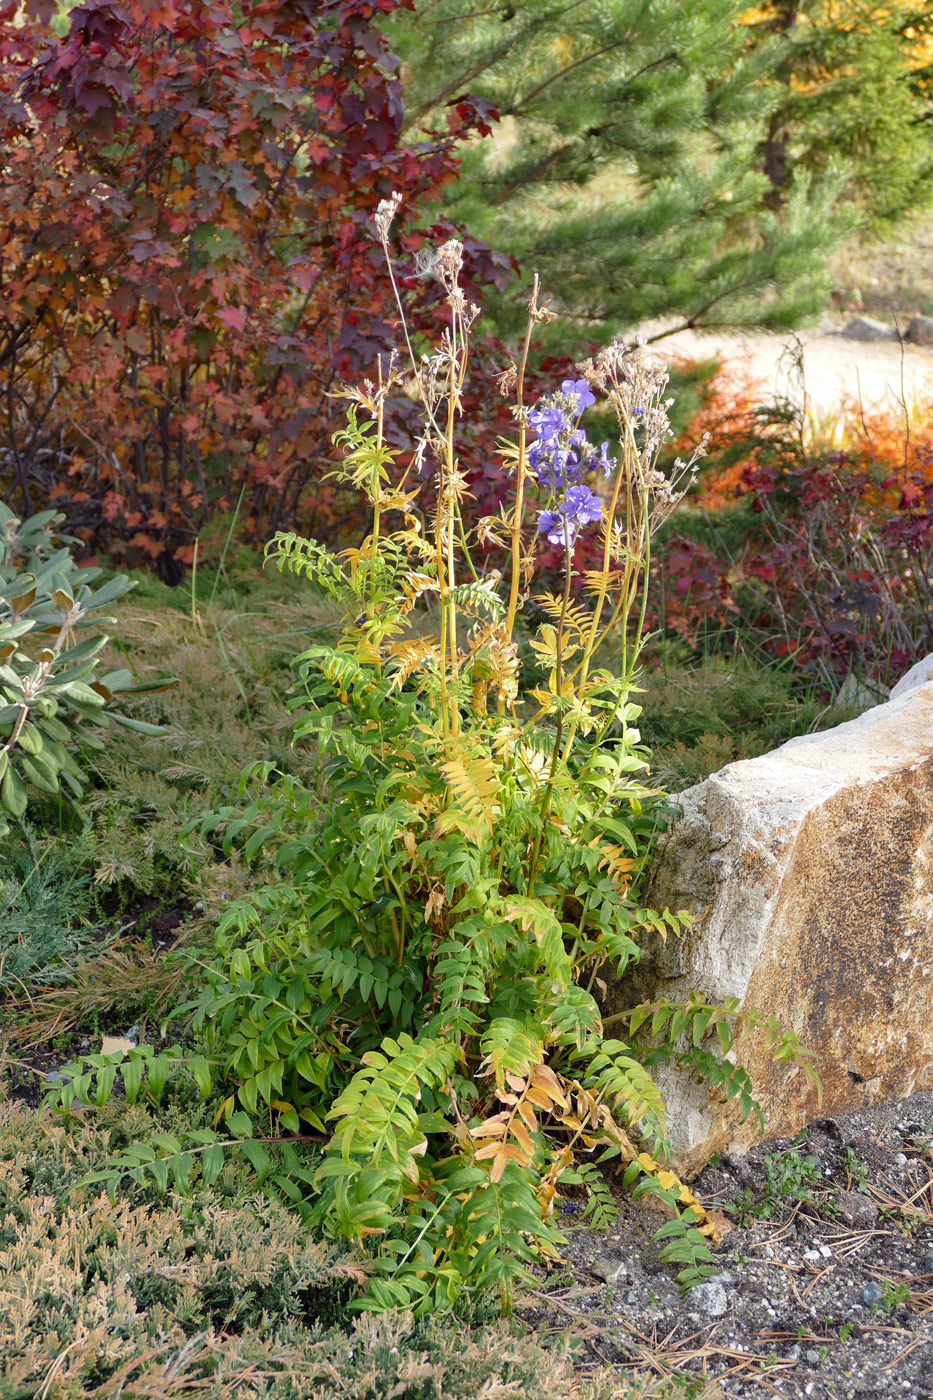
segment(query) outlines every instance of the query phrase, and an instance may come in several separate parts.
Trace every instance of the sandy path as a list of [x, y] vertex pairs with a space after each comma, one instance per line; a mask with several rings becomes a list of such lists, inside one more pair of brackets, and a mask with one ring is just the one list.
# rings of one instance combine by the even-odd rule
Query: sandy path
[[691, 359], [715, 358], [747, 369], [770, 395], [778, 395], [801, 402], [801, 380], [792, 363], [799, 343], [803, 351], [804, 378], [808, 411], [818, 420], [834, 413], [846, 399], [861, 400], [865, 407], [896, 406], [903, 393], [908, 405], [933, 402], [933, 351], [914, 346], [887, 342], [859, 342], [842, 337], [838, 332], [817, 331], [786, 335], [679, 332], [654, 343], [654, 349], [661, 355], [675, 353]]

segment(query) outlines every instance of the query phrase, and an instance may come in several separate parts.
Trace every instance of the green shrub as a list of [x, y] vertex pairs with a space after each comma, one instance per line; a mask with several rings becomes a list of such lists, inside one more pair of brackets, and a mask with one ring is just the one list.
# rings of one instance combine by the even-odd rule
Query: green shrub
[[79, 956], [94, 943], [96, 930], [86, 919], [89, 901], [87, 876], [77, 869], [66, 851], [40, 847], [30, 833], [23, 850], [0, 868], [0, 987], [17, 987], [34, 982], [57, 983], [71, 975], [66, 959]]
[[117, 576], [93, 589], [102, 574], [98, 568], [77, 568], [65, 541], [58, 540], [53, 530], [62, 517], [49, 510], [22, 522], [0, 502], [0, 836], [10, 829], [2, 813], [21, 820], [29, 804], [29, 791], [80, 799], [87, 778], [75, 757], [104, 747], [92, 728], [112, 721], [138, 732], [153, 733], [151, 727], [110, 707], [115, 696], [147, 690], [165, 681], [140, 683], [126, 667], [97, 675], [98, 655], [108, 639], [102, 634], [76, 641], [77, 634], [90, 624], [114, 621], [100, 614], [132, 587], [126, 576]]
[[[595, 1214], [604, 1208], [591, 1160], [619, 1159], [625, 1185], [659, 1194], [676, 1210], [662, 1237], [686, 1287], [714, 1269], [704, 1236], [713, 1228], [699, 1204], [659, 1162], [667, 1153], [664, 1103], [645, 1066], [665, 1049], [752, 1110], [747, 1082], [721, 1057], [754, 1022], [736, 1006], [664, 1005], [632, 1021], [626, 1039], [605, 1037], [595, 995], [601, 974], [636, 959], [642, 930], [680, 931], [679, 915], [640, 908], [629, 885], [651, 828], [633, 685], [641, 647], [651, 535], [680, 499], [677, 482], [657, 472], [657, 454], [667, 435], [665, 374], [616, 345], [528, 412], [520, 397], [524, 365], [518, 366], [517, 441], [500, 448], [516, 479], [512, 506], [467, 539], [458, 509], [466, 485], [456, 462], [455, 425], [473, 315], [457, 284], [460, 246], [449, 242], [431, 264], [446, 289], [454, 326], [434, 358], [351, 391], [342, 479], [370, 499], [373, 528], [360, 547], [336, 556], [315, 541], [277, 535], [268, 553], [281, 567], [306, 576], [343, 614], [340, 638], [302, 653], [291, 701], [297, 739], [313, 741], [320, 767], [314, 785], [267, 761], [247, 771], [242, 801], [189, 825], [250, 861], [264, 851], [275, 858], [275, 879], [237, 900], [219, 923], [216, 958], [194, 1006], [194, 1024], [231, 1087], [221, 1113], [263, 1177], [290, 1198], [318, 1233], [359, 1243], [373, 1256], [363, 1307], [412, 1306], [418, 1316], [495, 1288], [506, 1305], [527, 1261], [553, 1254], [561, 1241], [551, 1211], [563, 1185], [584, 1186]], [[409, 485], [383, 435], [383, 404], [401, 379], [422, 402], [427, 426], [416, 453], [437, 465], [433, 492]], [[522, 684], [514, 637], [519, 600], [531, 590], [533, 510], [539, 531], [564, 550], [563, 591], [534, 595], [539, 622], [528, 643], [541, 679]], [[588, 445], [580, 420], [596, 389], [618, 421], [618, 461]], [[601, 568], [577, 577], [572, 545], [579, 529], [601, 517]], [[512, 564], [505, 583], [476, 567], [477, 544], [500, 536]], [[286, 1140], [311, 1134], [324, 1143], [318, 1162], [307, 1164]], [[144, 1177], [153, 1167], [126, 1153], [111, 1169]], [[765, 1032], [783, 1059], [795, 1056], [795, 1043], [770, 1026]], [[608, 468], [603, 499], [580, 482], [598, 467]], [[618, 670], [598, 668], [597, 652], [613, 636]], [[256, 1141], [283, 1140], [281, 1170]], [[715, 1024], [720, 1056], [698, 1051]], [[547, 315], [532, 297], [526, 353], [533, 325]]]
[[[736, 1002], [716, 1009], [701, 999], [640, 1009], [606, 1037], [596, 996], [601, 979], [637, 958], [641, 932], [679, 933], [684, 917], [640, 907], [629, 885], [652, 830], [633, 688], [643, 637], [651, 533], [676, 506], [687, 465], [672, 480], [656, 467], [667, 434], [666, 373], [615, 344], [529, 410], [522, 400], [524, 361], [499, 384], [516, 388], [517, 441], [500, 445], [515, 482], [511, 507], [466, 535], [458, 508], [467, 486], [456, 457], [456, 424], [474, 314], [457, 284], [462, 248], [451, 240], [428, 261], [445, 288], [452, 322], [435, 356], [344, 393], [350, 400], [342, 479], [370, 503], [373, 528], [359, 547], [335, 554], [315, 541], [277, 534], [268, 551], [279, 567], [307, 577], [342, 617], [338, 639], [303, 652], [291, 701], [296, 737], [317, 753], [313, 782], [288, 763], [256, 762], [243, 777], [241, 801], [188, 824], [227, 852], [275, 860], [274, 876], [233, 903], [218, 925], [216, 959], [201, 975], [193, 1022], [228, 1089], [217, 1116], [265, 1186], [289, 1199], [319, 1236], [360, 1244], [371, 1262], [359, 1308], [411, 1307], [418, 1317], [497, 1292], [505, 1310], [530, 1261], [554, 1256], [561, 1241], [553, 1210], [564, 1186], [587, 1192], [591, 1215], [605, 1223], [607, 1200], [592, 1162], [618, 1161], [624, 1186], [661, 1195], [674, 1214], [658, 1235], [685, 1288], [716, 1270], [706, 1242], [715, 1225], [663, 1160], [668, 1153], [664, 1103], [646, 1065], [672, 1054], [750, 1113], [755, 1105], [746, 1076], [726, 1058], [736, 1039], [758, 1025]], [[196, 1190], [219, 1170], [220, 1146], [202, 1132], [132, 1144], [93, 1176]], [[433, 485], [412, 483], [384, 437], [384, 403], [401, 386], [421, 400], [426, 426], [413, 458], [436, 466]], [[534, 533], [545, 534], [564, 562], [561, 592], [534, 594], [538, 622], [527, 639], [537, 682], [521, 677], [514, 630], [520, 601], [533, 587]], [[66, 1111], [105, 1101], [122, 1066], [89, 1059], [53, 1098]], [[580, 422], [598, 391], [618, 423], [618, 458], [588, 442]], [[578, 573], [573, 548], [577, 534], [600, 521], [599, 568]], [[511, 565], [506, 578], [482, 569], [484, 542], [500, 538]], [[761, 1027], [780, 1059], [799, 1058], [794, 1037]], [[524, 352], [545, 312], [534, 294]], [[600, 667], [600, 648], [613, 636], [617, 669]], [[378, 221], [388, 257], [389, 200]], [[582, 483], [603, 474], [602, 497]]]

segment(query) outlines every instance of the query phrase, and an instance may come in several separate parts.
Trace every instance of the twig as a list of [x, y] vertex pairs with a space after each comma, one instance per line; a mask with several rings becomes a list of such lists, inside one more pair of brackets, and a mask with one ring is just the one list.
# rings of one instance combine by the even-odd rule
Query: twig
[[836, 1265], [830, 1265], [815, 1276], [804, 1291], [803, 1298], [806, 1299], [813, 1288], [826, 1274], [835, 1270]]
[[881, 1368], [881, 1371], [886, 1371], [893, 1368], [910, 1354], [921, 1346], [933, 1344], [933, 1338], [926, 1338], [918, 1337], [913, 1340], [894, 1357], [891, 1361]]

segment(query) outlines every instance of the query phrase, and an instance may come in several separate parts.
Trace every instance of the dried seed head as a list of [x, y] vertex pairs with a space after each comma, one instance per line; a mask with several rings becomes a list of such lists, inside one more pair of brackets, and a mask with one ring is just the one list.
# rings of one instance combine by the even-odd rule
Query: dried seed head
[[449, 239], [440, 248], [437, 253], [437, 263], [439, 274], [447, 277], [452, 284], [456, 282], [462, 269], [463, 263], [463, 243], [456, 239]]
[[374, 215], [374, 222], [381, 242], [386, 243], [388, 239], [389, 229], [402, 202], [402, 196], [398, 191], [394, 191], [388, 199], [381, 200]]
[[415, 252], [415, 276], [426, 277], [435, 273], [438, 259], [437, 251], [429, 245], [424, 245]]
[[509, 365], [507, 369], [503, 371], [497, 376], [495, 381], [497, 390], [503, 397], [509, 397], [517, 383], [517, 368], [514, 363]]
[[600, 392], [605, 390], [607, 379], [607, 371], [605, 365], [589, 357], [575, 366], [577, 374], [585, 379], [590, 387]]
[[528, 302], [529, 316], [533, 323], [541, 322], [546, 323], [553, 319], [555, 313], [551, 311], [548, 303], [539, 301], [540, 282], [539, 275], [535, 273], [533, 279], [532, 291]]

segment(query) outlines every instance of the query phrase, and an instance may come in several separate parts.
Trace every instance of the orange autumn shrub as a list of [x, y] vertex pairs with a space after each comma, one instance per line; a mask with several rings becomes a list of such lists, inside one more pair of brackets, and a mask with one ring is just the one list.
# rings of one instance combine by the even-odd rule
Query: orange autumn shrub
[[[755, 385], [734, 369], [713, 376], [703, 402], [676, 445], [681, 452], [709, 432], [710, 459], [694, 499], [701, 528], [666, 541], [659, 573], [664, 591], [656, 615], [666, 630], [695, 645], [702, 634], [705, 646], [728, 651], [740, 637], [776, 658], [788, 657], [831, 692], [853, 671], [879, 693], [915, 660], [933, 649], [933, 414], [922, 405], [867, 410], [854, 403], [843, 404], [828, 441], [806, 426], [789, 404], [767, 407]], [[729, 516], [732, 548], [724, 553], [717, 524]]]

